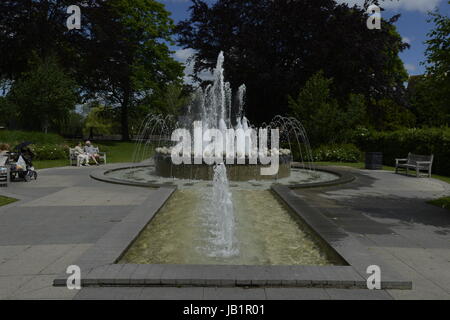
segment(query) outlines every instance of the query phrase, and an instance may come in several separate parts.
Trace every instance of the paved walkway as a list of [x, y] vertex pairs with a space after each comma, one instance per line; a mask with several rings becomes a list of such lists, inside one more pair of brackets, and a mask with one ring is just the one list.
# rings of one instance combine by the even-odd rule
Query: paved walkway
[[450, 212], [425, 204], [425, 199], [450, 194], [450, 186], [433, 179], [418, 179], [395, 175], [384, 171], [369, 172], [354, 170], [359, 179], [348, 185], [324, 189], [298, 190], [299, 195], [308, 197], [312, 204], [322, 207], [327, 215], [338, 223], [348, 232], [358, 235], [361, 240], [371, 244], [371, 248], [385, 258], [396, 270], [405, 274], [414, 281], [414, 291], [397, 290], [383, 291], [299, 288], [256, 288], [251, 289], [235, 288], [86, 288], [80, 291], [71, 291], [63, 287], [52, 287], [52, 281], [83, 254], [87, 249], [130, 212], [145, 201], [152, 191], [148, 189], [102, 183], [89, 178], [89, 172], [95, 168], [67, 168], [41, 170], [37, 181], [12, 183], [9, 187], [0, 189], [0, 194], [21, 199], [21, 201], [0, 208], [0, 299], [155, 299], [388, 299], [427, 298], [450, 299]]
[[413, 281], [413, 290], [388, 290], [389, 294], [396, 299], [450, 299], [450, 211], [427, 204], [427, 200], [450, 195], [450, 185], [438, 180], [425, 178], [418, 178], [395, 174], [388, 171], [370, 171], [339, 168], [350, 171], [358, 178], [353, 183], [324, 189], [297, 190], [297, 194], [307, 198], [309, 203], [321, 209], [324, 214], [348, 233], [354, 235], [371, 250], [381, 257], [396, 271]]

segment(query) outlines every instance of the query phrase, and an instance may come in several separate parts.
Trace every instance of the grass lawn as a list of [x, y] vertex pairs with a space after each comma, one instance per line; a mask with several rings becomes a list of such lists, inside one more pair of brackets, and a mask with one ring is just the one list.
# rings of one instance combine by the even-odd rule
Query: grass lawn
[[18, 200], [17, 199], [11, 198], [4, 196], [0, 196], [0, 206], [3, 206], [14, 202]]
[[443, 198], [442, 198], [430, 201], [428, 203], [436, 206], [450, 210], [450, 197], [445, 197]]
[[[365, 165], [363, 162], [353, 163], [333, 162], [315, 162], [316, 165], [331, 166], [345, 166], [360, 169], [364, 169]], [[450, 177], [438, 175], [433, 174], [432, 177], [450, 184]], [[394, 167], [388, 166], [383, 166], [383, 170], [394, 171], [395, 169]]]

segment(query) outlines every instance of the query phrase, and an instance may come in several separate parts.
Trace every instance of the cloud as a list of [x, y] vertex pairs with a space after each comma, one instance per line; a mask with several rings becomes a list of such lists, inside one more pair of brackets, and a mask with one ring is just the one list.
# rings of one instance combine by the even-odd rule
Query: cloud
[[402, 38], [402, 42], [404, 43], [411, 44], [413, 40], [410, 38], [405, 36], [405, 37]]
[[184, 63], [186, 63], [188, 59], [194, 55], [196, 50], [189, 48], [185, 49], [180, 49], [175, 51], [174, 56], [177, 61]]
[[406, 63], [404, 66], [405, 66], [406, 70], [410, 73], [415, 72], [417, 69], [418, 68], [414, 65]]
[[[185, 65], [184, 75], [184, 81], [187, 83], [192, 84], [193, 82], [190, 76], [191, 75], [193, 74], [193, 64], [195, 64], [191, 61], [187, 61], [197, 52], [193, 49], [189, 48], [185, 49], [180, 49], [175, 51], [174, 54], [174, 58]], [[212, 73], [208, 71], [202, 71], [198, 76], [203, 80], [211, 80], [213, 77]]]
[[[380, 5], [386, 9], [401, 9], [410, 11], [414, 11], [427, 12], [433, 9], [440, 4], [444, 0], [381, 0]], [[342, 3], [346, 3], [352, 6], [356, 4], [361, 6], [364, 2], [364, 0], [337, 0], [337, 2]]]

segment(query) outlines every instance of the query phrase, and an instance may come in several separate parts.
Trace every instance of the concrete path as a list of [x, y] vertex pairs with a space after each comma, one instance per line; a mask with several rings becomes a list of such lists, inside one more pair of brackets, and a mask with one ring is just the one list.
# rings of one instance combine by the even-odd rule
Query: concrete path
[[351, 171], [357, 178], [353, 183], [324, 189], [297, 190], [297, 194], [308, 199], [314, 206], [319, 207], [324, 214], [348, 233], [353, 235], [389, 264], [394, 270], [413, 281], [413, 290], [388, 290], [389, 294], [396, 299], [450, 299], [450, 211], [427, 204], [427, 200], [450, 195], [450, 185], [439, 180], [401, 175], [386, 171], [371, 171], [340, 168]]
[[363, 241], [371, 244], [371, 248], [386, 259], [396, 270], [405, 274], [413, 280], [414, 290], [370, 291], [366, 290], [283, 288], [87, 288], [74, 292], [63, 287], [53, 287], [51, 282], [101, 237], [135, 208], [144, 202], [153, 191], [149, 189], [103, 183], [89, 178], [90, 171], [97, 168], [75, 168], [67, 167], [41, 170], [37, 181], [11, 183], [9, 187], [0, 189], [0, 194], [21, 199], [17, 202], [0, 208], [0, 299], [231, 299], [392, 299], [427, 298], [450, 299], [450, 212], [426, 204], [424, 200], [450, 193], [449, 185], [430, 179], [418, 179], [395, 175], [382, 171], [370, 172], [354, 170], [358, 177], [356, 181], [348, 185], [323, 189], [298, 190], [298, 194], [324, 209], [325, 214], [338, 223], [348, 232], [357, 235]]

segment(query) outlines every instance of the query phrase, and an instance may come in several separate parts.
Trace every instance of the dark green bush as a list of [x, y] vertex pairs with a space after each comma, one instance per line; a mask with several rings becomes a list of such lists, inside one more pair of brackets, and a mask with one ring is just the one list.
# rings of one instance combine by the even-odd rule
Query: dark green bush
[[69, 151], [68, 146], [64, 145], [63, 145], [44, 144], [46, 145], [33, 145], [32, 147], [33, 151], [35, 154], [35, 160], [51, 160], [64, 159], [68, 159], [68, 155]]
[[32, 142], [31, 148], [35, 154], [35, 160], [45, 160], [68, 159], [68, 147], [62, 137], [56, 134], [37, 132], [15, 131], [6, 131], [0, 131], [0, 143], [6, 143], [10, 145], [10, 151], [14, 151], [15, 146], [26, 141]]
[[390, 132], [382, 132], [370, 131], [366, 129], [360, 129], [354, 134], [353, 138], [356, 145], [364, 152], [383, 152], [383, 161], [385, 165], [391, 166], [395, 165], [395, 158], [405, 158], [409, 152], [417, 154], [429, 155], [434, 153], [433, 172], [444, 175], [450, 175], [450, 128], [446, 127], [444, 128], [403, 129]]
[[355, 145], [351, 144], [342, 144], [340, 145], [325, 145], [320, 147], [313, 150], [313, 155], [314, 161], [318, 161], [322, 162], [326, 161], [339, 162], [359, 162], [361, 159], [361, 152]]

